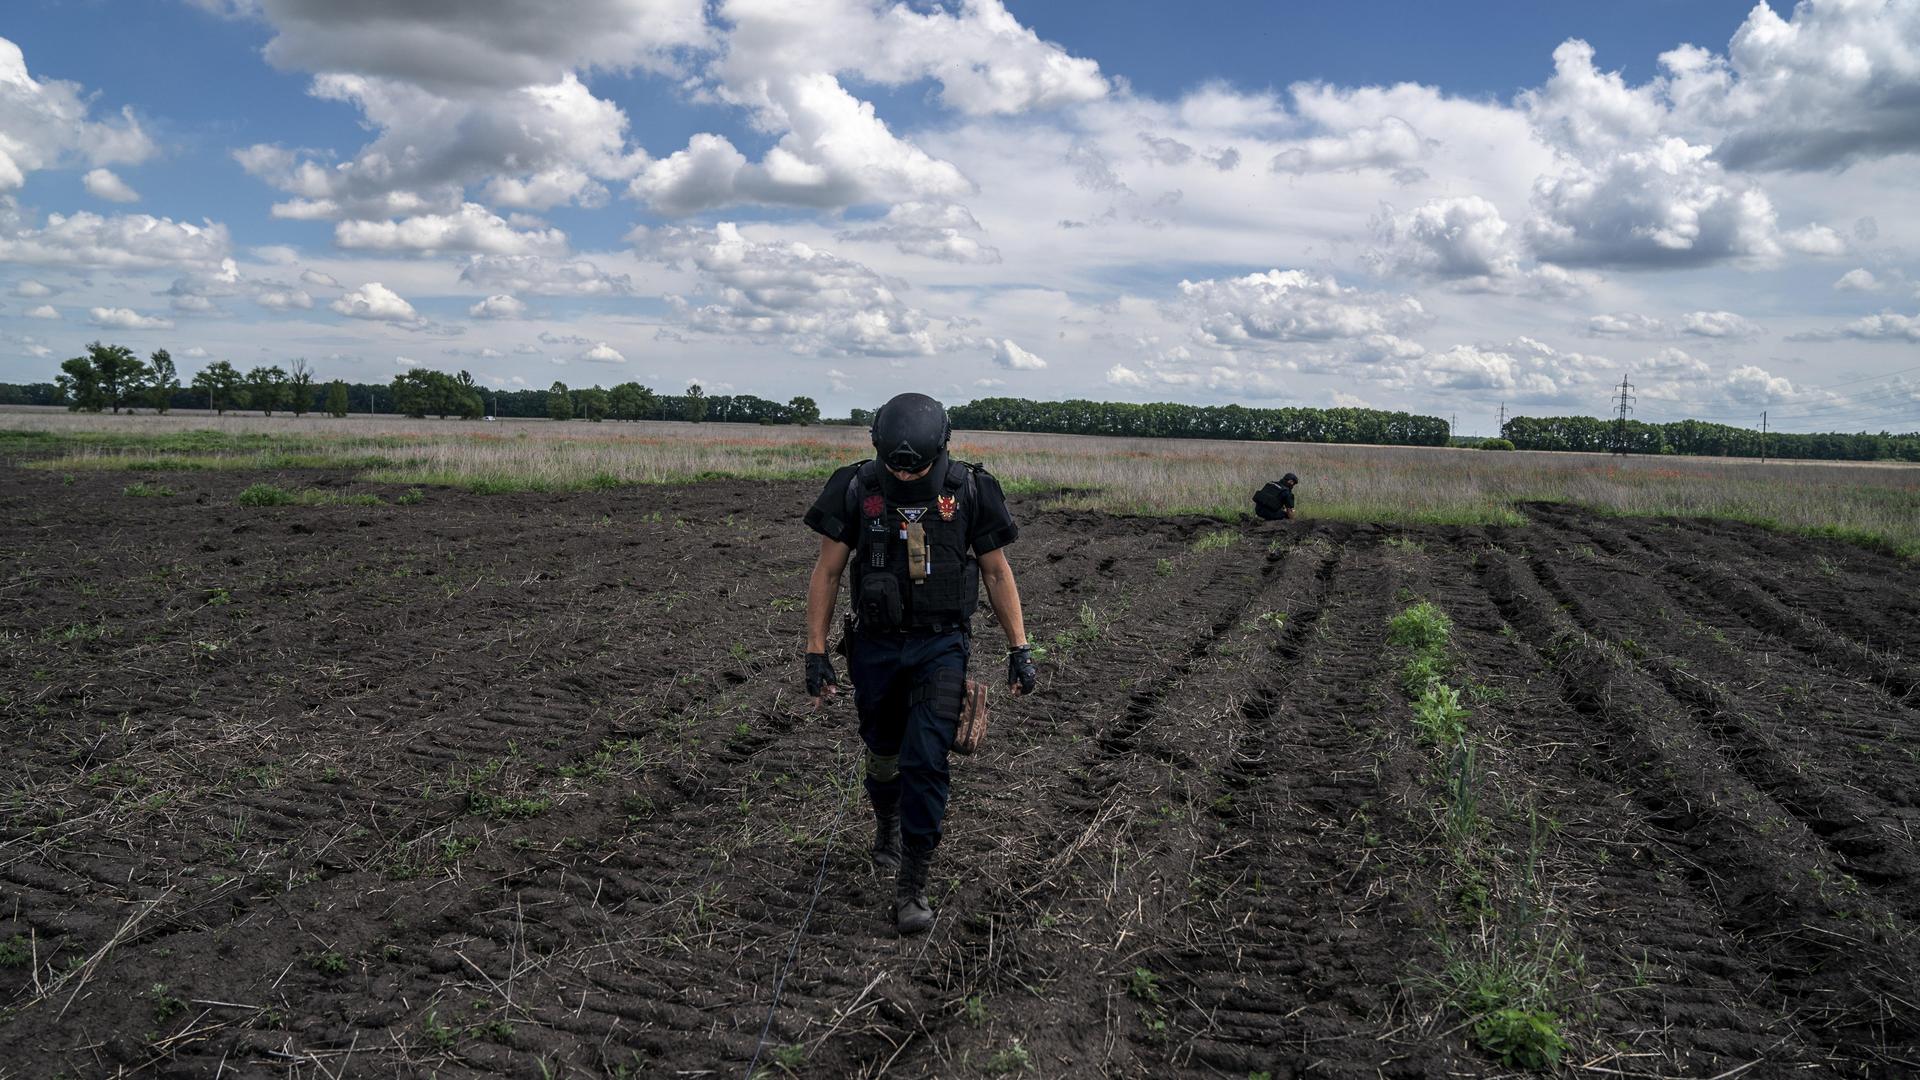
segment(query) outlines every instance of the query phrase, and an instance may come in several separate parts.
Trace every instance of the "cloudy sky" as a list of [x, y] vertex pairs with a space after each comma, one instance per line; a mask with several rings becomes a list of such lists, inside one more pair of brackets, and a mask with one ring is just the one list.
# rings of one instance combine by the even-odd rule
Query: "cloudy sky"
[[1490, 433], [1502, 402], [1510, 413], [1604, 413], [1624, 376], [1643, 419], [1707, 418], [1798, 431], [1920, 427], [1920, 0], [1809, 0], [1796, 6], [1669, 0], [1347, 5], [1109, 0], [8, 0], [0, 26], [0, 382], [44, 381], [93, 338], [171, 351], [187, 374], [218, 358], [243, 367], [307, 357], [322, 377], [382, 382], [409, 365], [465, 370], [498, 387], [623, 383], [818, 399], [831, 415], [915, 388], [954, 402], [987, 395], [1384, 407], [1459, 418], [1461, 433]]

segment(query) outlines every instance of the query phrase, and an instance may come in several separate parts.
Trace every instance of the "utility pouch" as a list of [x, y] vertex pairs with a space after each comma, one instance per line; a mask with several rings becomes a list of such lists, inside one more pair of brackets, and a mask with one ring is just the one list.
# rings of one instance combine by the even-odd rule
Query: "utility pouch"
[[988, 725], [987, 687], [983, 682], [967, 680], [960, 715], [956, 725], [956, 732], [952, 747], [954, 754], [973, 755], [984, 742]]
[[917, 521], [907, 525], [904, 530], [907, 548], [907, 557], [909, 574], [914, 584], [921, 584], [929, 574], [930, 564], [925, 526]]
[[859, 622], [863, 628], [879, 631], [894, 631], [903, 627], [905, 620], [905, 610], [897, 578], [891, 574], [875, 573], [864, 576], [858, 598]]

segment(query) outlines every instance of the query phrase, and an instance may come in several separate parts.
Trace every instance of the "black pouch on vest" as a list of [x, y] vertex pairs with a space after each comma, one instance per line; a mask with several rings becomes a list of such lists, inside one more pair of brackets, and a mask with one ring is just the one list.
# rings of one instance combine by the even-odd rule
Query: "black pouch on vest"
[[877, 631], [894, 631], [902, 628], [905, 621], [905, 611], [897, 577], [887, 573], [870, 573], [863, 578], [858, 604], [861, 626], [865, 629]]

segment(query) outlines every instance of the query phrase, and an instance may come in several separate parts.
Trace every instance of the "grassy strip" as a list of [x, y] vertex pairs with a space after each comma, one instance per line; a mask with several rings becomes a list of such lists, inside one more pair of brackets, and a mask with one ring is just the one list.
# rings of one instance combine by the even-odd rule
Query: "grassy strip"
[[309, 488], [296, 491], [289, 491], [267, 482], [252, 485], [240, 492], [236, 499], [239, 505], [261, 507], [293, 505], [310, 506], [353, 506], [384, 505], [384, 500], [373, 494], [344, 494]]
[[[1920, 469], [1885, 466], [1763, 465], [1707, 459], [1608, 459], [1587, 455], [1495, 454], [1439, 449], [1241, 443], [964, 433], [953, 449], [958, 458], [987, 461], [1008, 492], [1047, 495], [1062, 507], [1135, 515], [1202, 515], [1233, 521], [1250, 518], [1250, 493], [1276, 471], [1300, 472], [1302, 514], [1317, 520], [1453, 525], [1523, 525], [1515, 504], [1533, 501], [1570, 503], [1608, 514], [1734, 520], [1786, 533], [1839, 540], [1910, 558], [1920, 558]], [[870, 453], [862, 431], [845, 427], [779, 431], [730, 425], [522, 423], [484, 426], [434, 422], [228, 418], [224, 430], [168, 426], [219, 423], [211, 417], [76, 418], [33, 418], [44, 429], [0, 431], [0, 457], [41, 469], [205, 470], [338, 468], [364, 470], [366, 481], [447, 487], [474, 492], [562, 492], [708, 480], [809, 481]]]
[[[1558, 937], [1544, 933], [1526, 899], [1532, 890], [1542, 837], [1537, 821], [1529, 820], [1530, 845], [1520, 883], [1502, 881], [1502, 860], [1490, 844], [1490, 828], [1482, 814], [1480, 749], [1467, 728], [1470, 712], [1461, 704], [1459, 691], [1445, 681], [1454, 667], [1449, 651], [1453, 623], [1444, 611], [1424, 600], [1389, 618], [1389, 646], [1407, 650], [1399, 672], [1420, 742], [1447, 756], [1439, 807], [1449, 864], [1457, 876], [1452, 909], [1465, 933], [1442, 940], [1447, 959], [1441, 973], [1424, 979], [1449, 1006], [1464, 1014], [1477, 1044], [1509, 1066], [1543, 1071], [1557, 1066], [1568, 1045], [1558, 1008], [1582, 963]], [[1494, 900], [1499, 894], [1522, 897], [1518, 914], [1502, 911]]]

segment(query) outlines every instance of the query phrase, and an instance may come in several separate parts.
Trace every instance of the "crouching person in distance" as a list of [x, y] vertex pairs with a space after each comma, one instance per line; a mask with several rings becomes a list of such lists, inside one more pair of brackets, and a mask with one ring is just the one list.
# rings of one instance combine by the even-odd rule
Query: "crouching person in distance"
[[910, 393], [894, 397], [876, 413], [870, 433], [878, 458], [838, 469], [804, 519], [823, 538], [809, 585], [805, 680], [816, 706], [840, 687], [827, 651], [829, 629], [843, 570], [852, 562], [851, 608], [844, 647], [866, 754], [864, 785], [875, 815], [874, 865], [897, 874], [892, 916], [901, 934], [924, 932], [934, 920], [926, 895], [932, 855], [940, 840], [949, 790], [948, 759], [963, 701], [973, 615], [982, 579], [1008, 641], [1008, 683], [1016, 695], [1034, 692], [1037, 674], [1024, 629], [1020, 597], [1004, 550], [1018, 535], [999, 483], [980, 466], [948, 459], [950, 428], [943, 405], [928, 396]]

